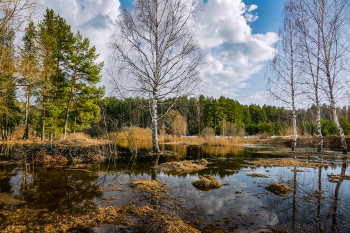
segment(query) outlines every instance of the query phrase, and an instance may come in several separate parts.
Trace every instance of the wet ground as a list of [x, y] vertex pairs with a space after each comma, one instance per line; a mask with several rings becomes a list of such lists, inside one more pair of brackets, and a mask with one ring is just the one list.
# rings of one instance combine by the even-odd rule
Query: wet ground
[[[155, 159], [141, 154], [149, 148], [140, 146], [141, 155], [132, 159], [128, 153], [121, 153], [118, 159], [90, 165], [55, 167], [41, 167], [4, 164], [0, 164], [0, 231], [6, 228], [6, 216], [1, 212], [28, 209], [70, 216], [78, 215], [83, 212], [107, 206], [126, 206], [132, 204], [136, 206], [144, 206], [148, 205], [179, 216], [185, 222], [189, 221], [201, 230], [210, 225], [232, 232], [260, 232], [275, 229], [281, 229], [293, 232], [350, 232], [350, 180], [342, 179], [331, 182], [327, 175], [350, 175], [349, 162], [343, 157], [318, 157], [310, 156], [304, 158], [314, 161], [332, 162], [332, 165], [314, 168], [294, 167], [266, 167], [252, 166], [247, 163], [256, 159], [273, 157], [268, 154], [258, 154], [258, 150], [271, 150], [271, 148], [263, 147], [228, 148], [175, 145], [164, 145], [162, 149], [177, 152], [174, 156], [161, 157], [159, 162], [190, 160], [205, 158], [212, 163], [204, 170], [176, 175], [152, 170]], [[132, 189], [127, 185], [136, 178], [159, 180], [170, 190], [164, 198], [154, 198], [151, 193], [145, 193]], [[195, 188], [191, 183], [206, 175], [212, 175], [224, 185], [220, 188], [207, 191]], [[133, 232], [136, 228], [127, 226], [103, 224], [89, 229], [95, 232]], [[266, 190], [267, 186], [272, 183], [284, 184], [295, 190], [283, 196], [276, 195]], [[249, 177], [250, 173], [259, 173], [268, 177]], [[127, 152], [127, 148], [120, 151]]]

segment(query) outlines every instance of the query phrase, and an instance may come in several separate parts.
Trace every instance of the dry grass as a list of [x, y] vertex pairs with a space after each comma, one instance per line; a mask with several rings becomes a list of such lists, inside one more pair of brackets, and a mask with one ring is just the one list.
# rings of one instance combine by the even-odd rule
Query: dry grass
[[201, 179], [193, 182], [192, 183], [195, 187], [204, 188], [219, 188], [223, 185], [212, 176], [208, 175], [201, 177]]
[[293, 191], [294, 189], [289, 188], [285, 185], [283, 184], [279, 184], [273, 183], [275, 184], [270, 184], [266, 189], [271, 192], [275, 194], [276, 195], [284, 196], [285, 195], [289, 192]]
[[130, 187], [142, 192], [152, 193], [159, 192], [166, 192], [168, 191], [165, 186], [165, 184], [163, 184], [161, 185], [160, 181], [143, 179], [134, 179], [129, 185]]
[[278, 158], [276, 159], [263, 159], [255, 161], [249, 162], [249, 164], [264, 166], [268, 166], [287, 167], [316, 167], [329, 165], [331, 164], [323, 163], [308, 162], [308, 160], [297, 159], [285, 158]]
[[243, 138], [237, 137], [226, 138], [222, 137], [206, 137], [205, 140], [204, 144], [206, 145], [217, 146], [224, 147], [231, 146], [235, 146], [242, 145], [244, 141]]
[[326, 175], [330, 178], [340, 180], [350, 180], [350, 176], [348, 175], [344, 175], [338, 174], [340, 175]]
[[111, 140], [123, 140], [136, 141], [134, 140], [143, 141], [151, 141], [152, 139], [152, 130], [149, 128], [143, 129], [145, 128], [133, 127], [123, 127], [120, 132], [115, 132], [109, 133], [109, 136]]
[[142, 228], [142, 232], [149, 233], [200, 233], [200, 231], [193, 227], [187, 224], [186, 224], [177, 216], [172, 215], [168, 214], [164, 214], [152, 219]]
[[168, 172], [180, 173], [187, 172], [198, 171], [206, 168], [206, 167], [209, 163], [207, 160], [203, 159], [202, 159], [198, 161], [186, 161], [188, 160], [177, 162], [170, 162], [164, 163], [154, 167], [156, 169], [161, 171]]
[[267, 178], [269, 177], [262, 174], [256, 173], [251, 173], [253, 174], [248, 174], [248, 176], [255, 177]]
[[11, 194], [7, 193], [0, 193], [0, 203], [8, 204], [13, 205], [22, 204], [20, 203], [25, 203], [25, 202], [14, 198]]
[[181, 137], [169, 135], [162, 135], [160, 136], [159, 137], [159, 141], [164, 143], [165, 144], [174, 144], [191, 145], [201, 145], [205, 143], [205, 140], [201, 137]]
[[63, 164], [61, 165], [68, 163], [68, 162], [67, 158], [61, 155], [62, 154], [50, 155], [46, 154], [46, 150], [42, 150], [38, 152], [37, 153], [35, 157], [34, 162], [37, 164], [44, 165], [59, 164]]
[[154, 218], [157, 214], [156, 210], [147, 206], [137, 208], [134, 206], [129, 206], [125, 207], [106, 207], [98, 209], [94, 211], [87, 211], [89, 212], [82, 211], [82, 215], [75, 216], [67, 215], [61, 215], [54, 213], [48, 213], [43, 210], [19, 209], [16, 211], [11, 211], [10, 209], [2, 210], [5, 217], [2, 222], [2, 226], [5, 226], [2, 231], [6, 233], [19, 232], [37, 232], [39, 228], [44, 232], [72, 232], [73, 229], [79, 228], [83, 230], [103, 224], [121, 224], [127, 226], [133, 225], [130, 219], [127, 219], [126, 216], [130, 216], [140, 218]]

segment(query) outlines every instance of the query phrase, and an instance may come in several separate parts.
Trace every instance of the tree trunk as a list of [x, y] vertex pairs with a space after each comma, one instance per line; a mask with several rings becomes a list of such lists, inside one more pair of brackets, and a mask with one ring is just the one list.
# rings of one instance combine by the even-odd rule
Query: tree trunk
[[26, 112], [25, 117], [25, 130], [24, 134], [23, 139], [28, 139], [29, 135], [29, 121], [28, 117], [29, 119], [30, 99], [30, 87], [28, 87], [27, 94]]
[[337, 116], [335, 103], [333, 95], [333, 93], [331, 93], [331, 102], [333, 117], [334, 122], [336, 125], [338, 129], [340, 135], [342, 147], [343, 151], [342, 152], [343, 154], [347, 154], [348, 150], [347, 151], [347, 146], [345, 136], [342, 128], [338, 120], [338, 116]]
[[[43, 141], [44, 143], [45, 139], [45, 118], [46, 110], [45, 106], [46, 98], [46, 85], [44, 86], [43, 99], [43, 112], [42, 127], [41, 141]], [[47, 80], [47, 76], [45, 80], [46, 82]]]
[[[293, 111], [292, 113], [293, 117], [292, 115], [293, 119], [293, 138], [292, 147], [292, 151], [295, 151], [297, 139], [297, 134], [296, 119], [296, 112], [294, 104], [294, 96], [293, 98]], [[294, 94], [294, 91], [293, 92]]]
[[321, 128], [321, 113], [319, 103], [317, 99], [317, 125], [319, 141], [318, 144], [318, 150], [316, 151], [321, 152], [322, 150], [323, 144], [323, 140]]
[[152, 148], [153, 152], [158, 153], [160, 152], [159, 145], [158, 145], [157, 128], [157, 99], [155, 98], [153, 99], [152, 110]]
[[70, 105], [72, 99], [74, 88], [75, 83], [76, 79], [77, 71], [77, 65], [75, 65], [75, 69], [74, 74], [72, 85], [69, 98], [68, 101], [66, 113], [64, 128], [64, 139], [66, 136], [67, 130], [68, 120]]

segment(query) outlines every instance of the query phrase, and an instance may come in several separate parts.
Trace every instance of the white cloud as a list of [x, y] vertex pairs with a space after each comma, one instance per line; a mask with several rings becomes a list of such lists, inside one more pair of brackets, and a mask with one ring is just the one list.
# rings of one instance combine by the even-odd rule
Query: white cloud
[[100, 54], [99, 61], [103, 61], [107, 59], [108, 51], [108, 42], [112, 33], [112, 27], [113, 22], [119, 14], [119, 10], [120, 4], [119, 0], [58, 0], [60, 1], [45, 0], [45, 5], [53, 10], [66, 20], [68, 24], [72, 26], [72, 30], [75, 34], [79, 30], [84, 37], [89, 37], [91, 45], [95, 45], [98, 53]]
[[[120, 4], [119, 0], [47, 0], [43, 0], [46, 7], [53, 10], [66, 20], [68, 24], [72, 26], [72, 30], [75, 34], [79, 30], [83, 36], [89, 38], [91, 46], [96, 46], [96, 50], [99, 55], [97, 62], [106, 61], [108, 57], [108, 46], [112, 33], [112, 26], [114, 21], [120, 13], [119, 10]], [[111, 91], [108, 87], [108, 79], [105, 74], [102, 79], [101, 85], [105, 85], [107, 90], [107, 94]], [[40, 21], [43, 17], [39, 17]]]
[[[201, 33], [198, 39], [200, 44], [203, 48], [208, 50], [207, 63], [208, 64], [204, 72], [206, 85], [210, 87], [205, 93], [207, 95], [217, 97], [222, 95], [233, 98], [240, 99], [236, 92], [240, 89], [250, 87], [249, 80], [253, 74], [255, 74], [262, 70], [264, 66], [263, 62], [273, 58], [274, 50], [271, 46], [278, 41], [278, 34], [271, 32], [264, 34], [252, 34], [252, 30], [249, 24], [259, 17], [251, 12], [259, 7], [255, 5], [246, 6], [241, 0], [208, 0], [205, 10], [202, 17]], [[242, 101], [248, 100], [242, 96]]]

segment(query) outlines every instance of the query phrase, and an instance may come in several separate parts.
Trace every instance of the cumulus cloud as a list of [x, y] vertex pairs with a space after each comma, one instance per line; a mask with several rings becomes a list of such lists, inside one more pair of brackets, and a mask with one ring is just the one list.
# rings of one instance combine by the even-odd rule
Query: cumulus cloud
[[[249, 80], [253, 74], [260, 72], [263, 68], [263, 62], [273, 58], [274, 50], [272, 46], [279, 39], [276, 33], [270, 32], [263, 34], [253, 34], [250, 23], [258, 19], [257, 15], [252, 12], [259, 7], [255, 5], [246, 6], [241, 0], [208, 0], [202, 19], [201, 31], [198, 40], [202, 48], [208, 50], [207, 62], [207, 66], [204, 72], [205, 81], [210, 88], [207, 89], [205, 94], [212, 96], [218, 97], [222, 95], [233, 98], [239, 99], [239, 96], [234, 93], [240, 89], [250, 87]], [[247, 99], [242, 97], [242, 100]]]
[[79, 30], [84, 37], [89, 37], [91, 45], [95, 45], [98, 53], [100, 54], [99, 61], [103, 61], [107, 59], [108, 53], [108, 44], [112, 31], [112, 26], [113, 22], [119, 14], [119, 10], [120, 4], [119, 0], [62, 0], [56, 1], [48, 0], [44, 0], [47, 7], [52, 9], [67, 21], [72, 27], [72, 31], [75, 33]]

